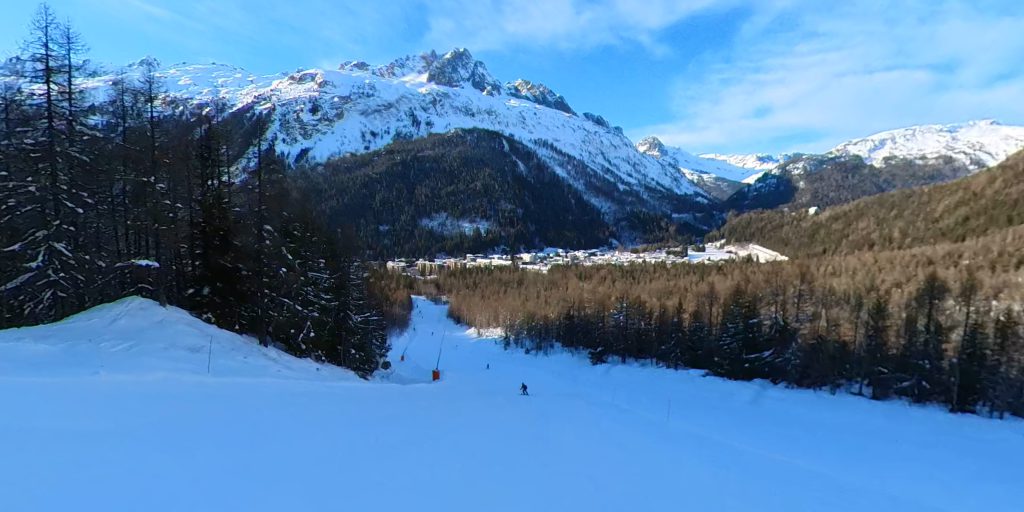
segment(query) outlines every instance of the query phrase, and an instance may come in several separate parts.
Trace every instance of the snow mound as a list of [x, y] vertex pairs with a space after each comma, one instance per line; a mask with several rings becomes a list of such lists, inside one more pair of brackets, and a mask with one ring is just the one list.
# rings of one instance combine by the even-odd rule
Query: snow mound
[[109, 304], [101, 305], [53, 324], [0, 331], [0, 375], [37, 377], [43, 374], [49, 377], [110, 376], [193, 376], [261, 378], [270, 377], [314, 379], [359, 379], [340, 368], [294, 357], [274, 348], [262, 347], [252, 338], [226, 331], [207, 323], [176, 307], [162, 307], [154, 301], [137, 297], [129, 297]]

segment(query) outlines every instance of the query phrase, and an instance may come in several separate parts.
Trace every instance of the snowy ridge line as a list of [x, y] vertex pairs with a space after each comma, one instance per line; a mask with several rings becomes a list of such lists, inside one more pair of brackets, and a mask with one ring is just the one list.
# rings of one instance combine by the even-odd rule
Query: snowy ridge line
[[841, 144], [832, 149], [828, 154], [861, 156], [869, 163], [884, 167], [886, 158], [928, 159], [950, 157], [974, 170], [990, 167], [999, 163], [1024, 147], [1024, 127], [1003, 125], [993, 120], [977, 120], [964, 123], [941, 125], [921, 125], [877, 133], [861, 139], [852, 140]]
[[[948, 157], [972, 170], [978, 170], [996, 165], [1024, 147], [1024, 126], [1006, 125], [990, 119], [948, 124], [918, 125], [884, 131], [838, 144], [823, 155], [830, 156], [860, 156], [868, 163], [885, 168], [887, 158], [926, 160]], [[681, 154], [680, 161], [689, 163], [681, 165], [695, 172], [702, 172], [745, 183], [753, 183], [764, 172], [772, 172], [782, 163], [798, 155], [794, 153], [780, 154], [730, 154], [704, 153], [694, 156], [678, 148], [666, 147], [665, 154]], [[738, 179], [728, 173], [722, 174], [706, 164], [707, 161], [720, 161], [736, 168], [761, 172], [756, 174], [749, 172], [746, 178]], [[638, 149], [650, 153], [651, 144], [641, 147], [642, 143], [650, 138], [660, 144], [656, 137], [649, 137], [638, 143]]]

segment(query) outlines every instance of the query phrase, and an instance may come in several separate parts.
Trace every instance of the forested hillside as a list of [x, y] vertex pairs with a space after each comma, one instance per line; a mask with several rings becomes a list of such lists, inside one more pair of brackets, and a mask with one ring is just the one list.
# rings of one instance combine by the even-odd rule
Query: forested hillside
[[546, 247], [589, 248], [606, 244], [613, 233], [599, 211], [549, 168], [533, 151], [507, 136], [484, 130], [458, 130], [450, 133], [394, 143], [379, 151], [330, 161], [320, 169], [297, 177], [315, 203], [318, 216], [335, 226], [345, 223], [354, 225], [358, 237], [374, 257], [432, 256], [438, 253], [456, 254], [489, 251], [497, 248]]
[[114, 83], [107, 98], [88, 98], [82, 84], [90, 72], [81, 36], [44, 4], [33, 19], [24, 51], [0, 88], [0, 328], [47, 323], [122, 296], [140, 295], [182, 307], [221, 327], [256, 336], [264, 345], [275, 341], [291, 352], [352, 368], [363, 376], [373, 372], [388, 349], [380, 302], [368, 287], [367, 269], [358, 259], [357, 245], [349, 233], [321, 223], [311, 202], [263, 140], [266, 124], [264, 112], [238, 111], [226, 116], [217, 102], [187, 108], [168, 99], [149, 64], [138, 75], [124, 75]]
[[861, 198], [896, 190], [918, 187], [951, 181], [969, 175], [971, 168], [949, 156], [916, 160], [893, 157], [887, 159], [884, 166], [873, 165], [856, 155], [801, 155], [788, 160], [750, 185], [739, 190], [727, 199], [724, 207], [729, 210], [743, 212], [758, 209], [787, 208], [792, 210], [813, 207], [824, 208], [848, 203]]
[[757, 211], [732, 218], [711, 237], [723, 237], [735, 241], [754, 241], [790, 256], [844, 254], [867, 250], [878, 251], [913, 248], [943, 243], [956, 243], [994, 233], [1024, 223], [1024, 151], [990, 169], [954, 182], [918, 189], [901, 190], [859, 200], [849, 204], [829, 208], [812, 215], [803, 210], [787, 210]]
[[731, 220], [720, 233], [733, 241], [753, 240], [792, 257], [790, 261], [765, 264], [740, 262], [711, 265], [648, 265], [554, 268], [547, 275], [509, 270], [453, 270], [443, 272], [431, 286], [450, 297], [452, 315], [473, 325], [504, 328], [508, 343], [543, 352], [558, 344], [587, 351], [595, 365], [616, 358], [652, 361], [665, 366], [703, 369], [715, 375], [737, 379], [764, 379], [801, 387], [841, 389], [879, 399], [897, 396], [915, 401], [944, 403], [951, 411], [1024, 415], [1024, 279], [1024, 153], [1018, 153], [999, 166], [958, 182], [878, 195], [818, 213], [777, 211], [751, 213]]
[[[651, 361], [663, 366], [703, 369], [715, 375], [736, 379], [762, 379], [803, 387], [850, 391], [879, 399], [898, 396], [917, 402], [940, 402], [953, 411], [1024, 415], [1024, 319], [1016, 306], [1024, 295], [1018, 276], [1024, 264], [1019, 250], [999, 250], [993, 258], [973, 259], [974, 247], [954, 246], [762, 264], [749, 262], [712, 265], [644, 265], [554, 269], [547, 274], [491, 269], [444, 271], [437, 282], [423, 283], [450, 297], [452, 316], [473, 326], [504, 328], [508, 342], [532, 350], [548, 351], [555, 343], [587, 351], [596, 365], [614, 358]], [[999, 248], [1002, 242], [1024, 243], [1024, 232], [1019, 228], [985, 242], [985, 248]]]

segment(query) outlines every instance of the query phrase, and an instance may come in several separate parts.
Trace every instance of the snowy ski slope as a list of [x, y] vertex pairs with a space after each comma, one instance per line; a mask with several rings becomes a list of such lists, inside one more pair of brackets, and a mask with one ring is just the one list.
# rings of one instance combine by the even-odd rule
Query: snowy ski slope
[[[370, 381], [256, 346], [253, 340], [215, 329], [174, 308], [165, 309], [143, 299], [125, 299], [54, 325], [0, 332], [0, 510], [208, 511], [315, 510], [520, 511], [573, 510], [831, 511], [1024, 511], [1024, 422], [951, 415], [937, 409], [701, 377], [698, 373], [669, 371], [634, 365], [591, 366], [584, 358], [563, 353], [544, 357], [503, 350], [495, 340], [479, 338], [445, 318], [446, 308], [417, 298], [411, 329], [393, 339], [393, 370]], [[440, 351], [441, 382], [429, 382]], [[531, 397], [518, 395], [520, 381], [529, 384]]]

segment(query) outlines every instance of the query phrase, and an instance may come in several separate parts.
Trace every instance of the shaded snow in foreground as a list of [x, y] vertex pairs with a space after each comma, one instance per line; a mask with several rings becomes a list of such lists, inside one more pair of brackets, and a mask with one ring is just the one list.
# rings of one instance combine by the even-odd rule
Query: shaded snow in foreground
[[[366, 383], [343, 371], [257, 347], [251, 340], [207, 326], [179, 310], [129, 298], [54, 325], [0, 332], [0, 510], [507, 510], [1012, 511], [1024, 510], [1024, 423], [951, 415], [937, 409], [705, 378], [694, 372], [677, 372], [630, 365], [590, 366], [584, 358], [563, 354], [543, 358], [502, 349], [492, 340], [475, 338], [445, 318], [445, 308], [417, 299], [413, 327], [393, 340], [395, 370]], [[429, 383], [441, 343], [442, 382]], [[531, 397], [517, 395], [521, 380], [530, 385]], [[205, 373], [212, 344], [211, 373]]]

